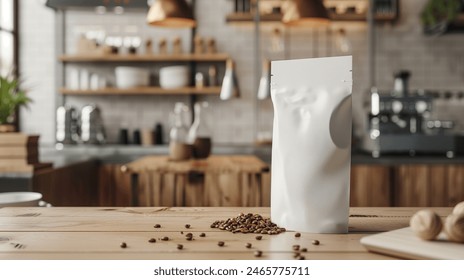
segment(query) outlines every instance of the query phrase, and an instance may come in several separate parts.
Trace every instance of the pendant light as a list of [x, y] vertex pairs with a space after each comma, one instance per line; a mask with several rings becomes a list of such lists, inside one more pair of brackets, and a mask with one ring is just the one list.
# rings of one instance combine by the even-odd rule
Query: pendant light
[[235, 97], [235, 98], [239, 98], [240, 96], [240, 91], [237, 78], [235, 71], [235, 64], [232, 59], [228, 59], [226, 63], [226, 70], [223, 81], [221, 89], [220, 98], [222, 100], [229, 100]]
[[325, 25], [329, 23], [329, 17], [326, 9], [321, 1], [322, 0], [287, 0], [283, 5], [283, 15], [282, 19], [283, 23], [289, 26], [310, 26]]
[[185, 0], [156, 0], [151, 6], [147, 16], [147, 20], [148, 24], [155, 26], [163, 27], [178, 28], [192, 28], [196, 26], [196, 23], [193, 17], [193, 13], [192, 9]]

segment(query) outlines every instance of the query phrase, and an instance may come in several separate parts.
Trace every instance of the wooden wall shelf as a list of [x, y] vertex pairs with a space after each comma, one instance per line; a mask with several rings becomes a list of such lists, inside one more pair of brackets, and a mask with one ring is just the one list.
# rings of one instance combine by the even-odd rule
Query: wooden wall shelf
[[138, 87], [136, 88], [123, 89], [115, 88], [106, 88], [95, 90], [74, 90], [63, 88], [60, 89], [60, 93], [64, 95], [85, 95], [89, 96], [102, 95], [125, 95], [129, 96], [144, 95], [219, 95], [222, 87], [208, 87], [200, 88], [190, 87], [186, 87], [174, 89], [164, 89], [160, 87]]
[[[334, 14], [329, 12], [329, 16], [331, 21], [338, 22], [364, 22], [368, 20], [365, 14]], [[226, 23], [250, 23], [254, 21], [254, 15], [249, 13], [231, 13], [226, 18]], [[259, 18], [261, 23], [281, 23], [282, 18], [282, 14], [272, 14], [270, 15], [263, 15]], [[374, 19], [379, 22], [385, 22], [392, 21], [396, 20], [397, 16], [396, 14], [377, 14]]]
[[[228, 23], [244, 23], [253, 22], [254, 20], [254, 15], [250, 13], [233, 13], [228, 15], [227, 14], [226, 21]], [[260, 18], [260, 22], [281, 22], [282, 18], [282, 14], [271, 14], [269, 15], [261, 15]]]
[[150, 54], [152, 55], [144, 54], [137, 54], [133, 55], [123, 54], [125, 55], [111, 54], [104, 55], [96, 54], [89, 54], [63, 55], [58, 58], [62, 62], [108, 62], [224, 62], [229, 58], [229, 54], [219, 53], [216, 54], [172, 54], [168, 55]]

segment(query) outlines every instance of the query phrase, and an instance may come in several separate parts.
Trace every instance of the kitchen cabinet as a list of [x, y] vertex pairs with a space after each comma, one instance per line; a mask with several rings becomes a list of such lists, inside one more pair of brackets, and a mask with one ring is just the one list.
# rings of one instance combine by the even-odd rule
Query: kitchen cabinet
[[407, 205], [413, 207], [453, 206], [459, 202], [464, 200], [464, 165], [401, 165], [394, 168], [395, 172], [394, 187], [394, 206], [403, 206]]
[[[193, 171], [189, 172], [175, 171], [165, 171], [159, 172], [138, 172], [136, 184], [137, 206], [164, 206], [168, 207], [181, 206], [248, 206], [253, 207], [270, 206], [270, 172], [251, 173], [243, 172], [228, 172], [214, 173]], [[99, 206], [132, 206], [132, 173], [124, 172], [121, 164], [104, 164], [99, 167], [98, 181], [99, 187]]]
[[131, 193], [139, 194], [135, 203], [140, 206], [164, 206], [168, 207], [179, 206], [205, 206], [209, 207], [226, 206], [237, 206], [260, 207], [270, 205], [270, 179], [269, 168], [264, 162], [253, 156], [219, 156], [215, 155], [203, 160], [193, 160], [176, 162], [170, 160], [165, 156], [148, 156], [128, 164], [124, 168], [129, 176], [136, 176], [137, 180], [133, 182]]
[[391, 200], [392, 196], [391, 187], [391, 170], [388, 166], [378, 165], [353, 165], [351, 171], [350, 207], [384, 207], [391, 206]]
[[351, 176], [350, 205], [354, 207], [384, 207], [388, 206], [401, 207], [440, 207], [453, 206], [464, 200], [464, 165], [458, 164], [411, 164], [389, 165], [356, 164], [352, 165]]
[[[167, 172], [162, 174], [140, 174], [138, 181], [138, 200], [141, 206], [217, 206], [232, 205], [257, 206], [261, 205], [259, 197], [263, 197], [262, 206], [270, 206], [270, 195], [271, 177], [270, 172], [262, 173], [259, 179], [252, 176], [244, 175], [223, 174], [217, 177], [207, 176], [198, 173], [184, 174], [177, 174], [173, 172]], [[391, 176], [392, 168], [381, 165], [352, 165], [351, 177], [350, 205], [354, 207], [383, 207], [392, 206]], [[107, 164], [99, 166], [99, 206], [131, 206], [131, 179], [130, 174], [121, 171], [122, 164]], [[263, 193], [255, 195], [259, 188], [249, 193], [250, 198], [241, 198], [240, 191], [241, 186], [255, 186], [259, 183], [262, 187]], [[181, 189], [186, 192], [185, 197], [180, 194], [176, 196], [176, 189]], [[156, 197], [155, 193], [160, 194]], [[207, 188], [202, 186], [206, 184]], [[206, 190], [207, 194], [203, 195]]]
[[121, 171], [122, 164], [103, 164], [99, 166], [98, 173], [99, 195], [99, 206], [127, 206], [131, 205], [131, 186], [130, 175], [125, 173]]
[[[411, 207], [440, 207], [453, 206], [464, 199], [464, 157], [449, 159], [434, 157], [384, 157], [377, 159], [354, 156], [351, 171], [350, 207], [396, 207], [400, 206]], [[44, 200], [56, 206], [129, 206], [133, 203], [131, 173], [121, 171], [123, 165], [137, 156], [116, 160], [100, 159], [73, 161], [67, 164], [56, 164], [58, 168], [37, 171], [32, 179], [32, 190], [40, 192], [44, 195]], [[199, 171], [179, 176], [176, 180], [169, 172], [164, 173], [162, 181], [171, 186], [186, 185], [178, 188], [186, 191], [185, 196], [174, 196], [173, 187], [164, 191], [163, 205], [189, 205], [218, 206], [231, 205], [254, 206], [270, 206], [270, 173], [266, 169], [261, 172], [253, 172], [249, 175], [224, 174], [215, 178], [206, 176]], [[154, 176], [146, 176], [142, 174], [138, 177], [138, 200], [141, 206], [153, 206], [155, 202], [154, 187], [159, 188], [160, 177]], [[204, 196], [204, 182], [213, 185], [222, 184], [219, 189], [213, 188], [208, 190], [209, 194]], [[106, 148], [101, 152], [106, 154], [113, 150]], [[219, 150], [223, 155], [232, 151], [226, 150]], [[114, 152], [124, 154], [124, 150], [114, 150]], [[81, 148], [78, 153], [86, 153]], [[260, 168], [268, 166], [256, 165]], [[151, 168], [157, 168], [152, 163]], [[158, 153], [167, 152], [163, 150]]]
[[98, 171], [98, 161], [85, 161], [58, 168], [51, 168], [39, 171], [34, 174], [32, 181], [32, 187], [33, 191], [43, 194], [43, 200], [55, 206], [98, 206]]

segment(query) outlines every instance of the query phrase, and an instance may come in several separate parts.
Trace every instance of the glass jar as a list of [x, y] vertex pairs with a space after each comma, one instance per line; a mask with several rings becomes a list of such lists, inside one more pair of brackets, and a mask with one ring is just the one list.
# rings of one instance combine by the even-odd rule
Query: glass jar
[[210, 126], [208, 122], [207, 115], [205, 112], [209, 107], [209, 102], [197, 102], [194, 106], [194, 110], [195, 118], [193, 123], [189, 130], [188, 137], [188, 143], [192, 145], [193, 158], [202, 159], [206, 158], [210, 155], [212, 143], [211, 138], [211, 131]]
[[190, 111], [188, 107], [183, 103], [179, 102], [175, 104], [174, 112], [172, 116], [173, 125], [170, 131], [170, 142], [169, 146], [170, 152], [170, 159], [175, 161], [186, 160], [191, 157], [192, 149], [191, 145], [187, 142], [188, 134], [189, 130], [187, 124], [186, 126], [186, 121]]

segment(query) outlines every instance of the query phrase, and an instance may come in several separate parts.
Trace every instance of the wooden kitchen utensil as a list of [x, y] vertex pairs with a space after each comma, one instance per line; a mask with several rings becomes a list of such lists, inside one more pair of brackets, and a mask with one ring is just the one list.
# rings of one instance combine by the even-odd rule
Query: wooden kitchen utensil
[[207, 40], [206, 53], [211, 54], [217, 53], [217, 47], [216, 42], [214, 38], [210, 38]]
[[204, 42], [202, 37], [198, 35], [196, 35], [194, 39], [194, 53], [196, 54], [200, 54], [204, 53], [204, 46], [203, 44]]
[[183, 53], [182, 46], [182, 41], [180, 37], [175, 37], [172, 44], [173, 44], [173, 48], [172, 53], [175, 54], [181, 54]]
[[148, 54], [152, 54], [153, 52], [153, 43], [151, 39], [147, 39], [145, 42], [145, 53]]
[[166, 38], [161, 38], [158, 44], [159, 54], [164, 55], [168, 54], [167, 53], [167, 42]]

